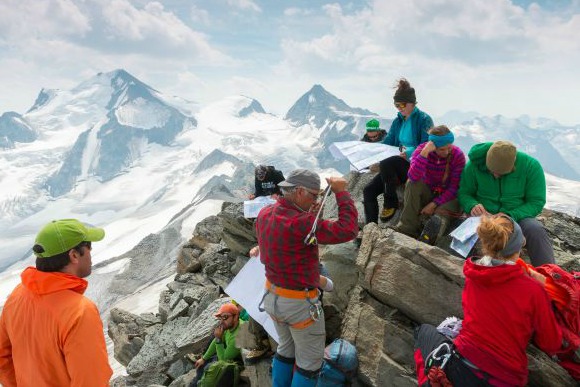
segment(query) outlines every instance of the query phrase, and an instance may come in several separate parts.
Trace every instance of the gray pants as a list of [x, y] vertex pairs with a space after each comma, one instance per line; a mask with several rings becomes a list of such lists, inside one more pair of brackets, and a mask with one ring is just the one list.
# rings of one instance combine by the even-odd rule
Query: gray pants
[[[421, 181], [414, 182], [408, 179], [405, 187], [404, 196], [404, 205], [399, 222], [397, 226], [397, 230], [413, 237], [418, 237], [421, 231], [421, 219], [422, 215], [420, 213], [424, 206], [425, 206], [433, 200], [434, 196], [430, 188], [426, 184]], [[460, 208], [457, 199], [453, 199], [438, 207], [435, 212], [445, 221], [447, 226], [450, 222], [449, 212], [459, 212]]]
[[550, 238], [542, 224], [535, 218], [524, 218], [518, 222], [526, 239], [526, 246], [532, 265], [536, 267], [548, 263], [555, 263], [553, 250]]
[[[268, 292], [264, 299], [264, 308], [273, 318], [275, 327], [279, 337], [279, 341], [277, 352], [282, 356], [288, 358], [295, 358], [297, 367], [309, 371], [316, 371], [321, 368], [324, 353], [326, 332], [325, 334], [325, 327], [324, 314], [321, 312], [319, 319], [309, 326], [303, 329], [294, 328], [289, 325], [301, 322], [307, 320], [310, 316], [310, 308], [311, 304], [305, 299], [294, 299], [281, 297], [272, 293]], [[310, 299], [312, 303], [320, 305], [319, 299]]]

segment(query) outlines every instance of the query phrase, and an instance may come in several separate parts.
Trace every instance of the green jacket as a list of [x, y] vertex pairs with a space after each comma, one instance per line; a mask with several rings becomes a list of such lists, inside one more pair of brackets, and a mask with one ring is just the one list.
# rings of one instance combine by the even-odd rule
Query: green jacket
[[532, 157], [518, 150], [513, 171], [496, 179], [486, 166], [486, 158], [487, 152], [493, 143], [489, 142], [474, 145], [469, 152], [468, 156], [469, 160], [462, 173], [458, 194], [458, 198], [461, 206], [466, 213], [470, 213], [471, 209], [477, 204], [482, 204], [487, 211], [493, 214], [502, 212], [507, 214], [517, 221], [523, 219], [537, 216], [542, 210], [546, 202], [546, 185], [544, 172], [539, 162]]
[[204, 355], [202, 356], [205, 361], [209, 360], [213, 356], [217, 354], [218, 360], [233, 361], [241, 357], [241, 350], [236, 347], [235, 340], [240, 327], [244, 322], [243, 320], [239, 320], [239, 322], [236, 328], [232, 330], [229, 329], [224, 331], [222, 339], [220, 343], [216, 343], [215, 337], [210, 344]]

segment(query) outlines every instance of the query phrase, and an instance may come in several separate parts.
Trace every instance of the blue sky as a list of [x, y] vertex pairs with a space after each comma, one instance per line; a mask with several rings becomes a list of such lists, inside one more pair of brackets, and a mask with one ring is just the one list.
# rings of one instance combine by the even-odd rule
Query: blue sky
[[565, 124], [580, 124], [580, 76], [578, 72], [580, 61], [580, 0], [559, 0], [541, 2], [497, 0], [476, 1], [454, 0], [357, 1], [211, 0], [196, 1], [102, 0], [2, 0], [0, 6], [0, 112], [11, 110], [23, 113], [32, 105], [41, 87], [68, 89], [97, 73], [123, 68], [158, 90], [205, 104], [233, 94], [242, 94], [258, 99], [270, 113], [284, 114], [296, 100], [316, 82], [351, 105], [369, 109], [385, 116], [393, 116], [392, 87], [399, 76], [407, 77], [416, 89], [420, 107], [436, 117], [450, 110], [476, 111], [488, 115], [502, 114], [512, 118], [524, 114], [553, 118]]

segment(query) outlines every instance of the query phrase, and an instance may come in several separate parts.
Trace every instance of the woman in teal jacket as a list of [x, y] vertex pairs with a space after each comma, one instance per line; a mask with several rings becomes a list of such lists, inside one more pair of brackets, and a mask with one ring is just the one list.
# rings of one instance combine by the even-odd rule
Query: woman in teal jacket
[[399, 147], [401, 151], [400, 156], [393, 156], [381, 161], [379, 165], [380, 173], [363, 189], [364, 206], [366, 223], [377, 222], [379, 217], [377, 197], [384, 193], [384, 204], [380, 219], [385, 222], [392, 218], [398, 206], [398, 200], [396, 192], [397, 186], [406, 182], [412, 153], [418, 145], [428, 140], [427, 130], [433, 126], [433, 121], [429, 115], [416, 107], [416, 99], [415, 90], [405, 78], [399, 80], [394, 97], [394, 103], [399, 112], [393, 122], [389, 131], [382, 143]]
[[461, 176], [458, 194], [458, 199], [463, 210], [472, 216], [503, 213], [514, 219], [520, 226], [526, 238], [526, 244], [531, 263], [535, 266], [547, 263], [554, 263], [554, 255], [552, 245], [546, 231], [542, 225], [535, 217], [540, 214], [546, 202], [546, 185], [544, 172], [540, 163], [534, 158], [516, 149], [515, 145], [507, 141], [498, 141], [473, 145], [468, 154], [469, 160], [466, 165]]

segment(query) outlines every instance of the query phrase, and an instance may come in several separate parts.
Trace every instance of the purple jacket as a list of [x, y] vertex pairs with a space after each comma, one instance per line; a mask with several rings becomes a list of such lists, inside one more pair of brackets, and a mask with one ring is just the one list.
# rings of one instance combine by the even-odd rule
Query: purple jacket
[[408, 174], [408, 178], [412, 181], [421, 181], [430, 187], [432, 191], [440, 191], [439, 195], [433, 199], [433, 202], [439, 206], [457, 197], [457, 193], [461, 174], [466, 163], [464, 154], [459, 147], [452, 145], [449, 161], [448, 175], [445, 182], [442, 181], [445, 173], [447, 162], [447, 158], [441, 158], [435, 152], [431, 152], [426, 159], [420, 154], [426, 143], [419, 144], [413, 153]]

